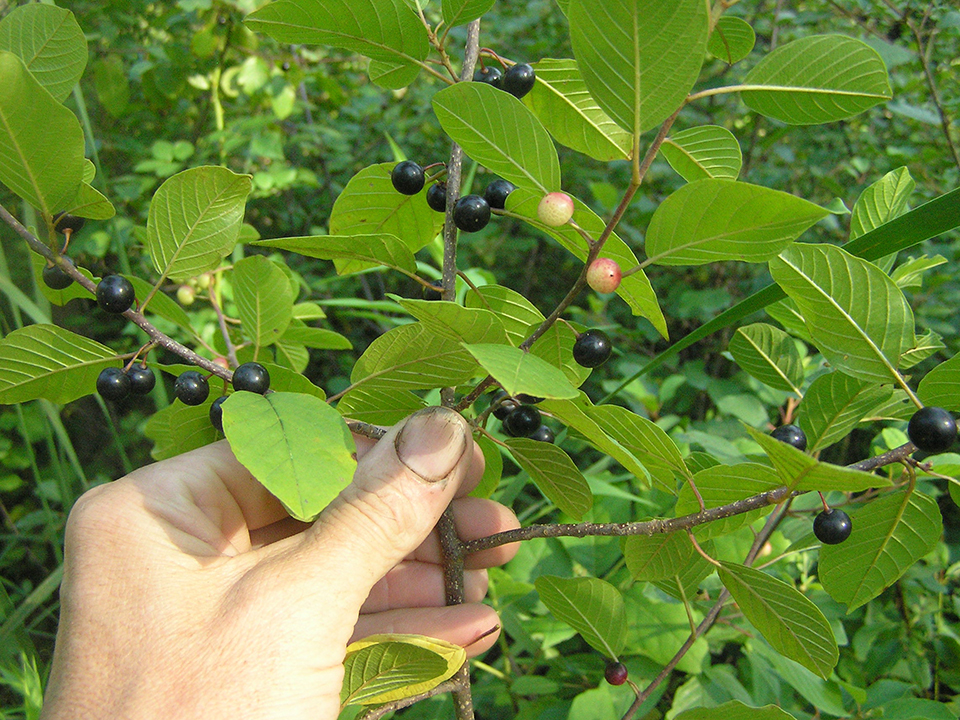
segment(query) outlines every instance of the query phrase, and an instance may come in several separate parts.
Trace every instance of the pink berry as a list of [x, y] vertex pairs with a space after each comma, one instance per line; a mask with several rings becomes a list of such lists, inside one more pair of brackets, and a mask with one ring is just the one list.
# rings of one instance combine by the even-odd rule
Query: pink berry
[[574, 202], [570, 196], [562, 192], [552, 192], [543, 197], [538, 206], [537, 213], [539, 220], [544, 224], [550, 227], [560, 227], [570, 220], [574, 212]]
[[592, 262], [587, 271], [586, 279], [589, 286], [595, 291], [599, 293], [613, 293], [619, 286], [621, 281], [622, 273], [620, 266], [615, 260], [608, 258], [598, 258]]

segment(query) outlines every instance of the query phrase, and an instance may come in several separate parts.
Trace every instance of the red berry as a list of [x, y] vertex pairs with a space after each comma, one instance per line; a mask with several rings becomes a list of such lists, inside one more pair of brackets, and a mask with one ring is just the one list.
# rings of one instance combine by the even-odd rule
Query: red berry
[[605, 668], [605, 678], [609, 684], [618, 686], [624, 684], [628, 678], [628, 671], [625, 665], [621, 662], [616, 662], [610, 661]]
[[608, 258], [597, 258], [592, 262], [587, 271], [586, 279], [589, 286], [595, 291], [599, 293], [613, 293], [619, 286], [621, 281], [622, 273], [620, 266], [615, 260]]

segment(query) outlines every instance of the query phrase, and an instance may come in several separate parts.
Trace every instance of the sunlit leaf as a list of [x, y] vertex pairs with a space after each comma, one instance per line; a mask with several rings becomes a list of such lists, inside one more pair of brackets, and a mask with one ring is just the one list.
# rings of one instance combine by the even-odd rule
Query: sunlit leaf
[[627, 537], [624, 549], [624, 557], [628, 569], [635, 580], [642, 581], [664, 580], [675, 576], [678, 570], [694, 557], [695, 550], [686, 532], [674, 532], [670, 533], [659, 533], [647, 536], [637, 535]]
[[497, 380], [506, 392], [511, 395], [522, 393], [545, 398], [573, 398], [579, 396], [579, 391], [568, 382], [562, 371], [538, 357], [508, 345], [496, 344], [464, 344], [465, 349], [470, 352], [484, 369]]
[[580, 520], [593, 505], [593, 496], [585, 479], [571, 459], [563, 450], [552, 444], [523, 438], [510, 438], [505, 442], [515, 460], [530, 476], [541, 492], [561, 510], [576, 520]]
[[261, 255], [254, 255], [241, 260], [234, 265], [234, 293], [237, 310], [244, 331], [257, 348], [272, 344], [281, 338], [291, 321], [293, 300], [293, 294], [285, 273], [272, 261]]
[[728, 348], [737, 364], [753, 377], [773, 388], [802, 395], [800, 388], [804, 379], [804, 369], [794, 340], [784, 332], [766, 324], [756, 323], [737, 330], [730, 342]]
[[892, 396], [892, 388], [856, 379], [839, 372], [832, 372], [820, 376], [813, 381], [804, 396], [799, 409], [798, 420], [807, 437], [809, 452], [814, 453], [845, 437], [866, 416], [867, 412]]
[[329, 260], [348, 260], [354, 263], [338, 263], [340, 274], [375, 265], [381, 265], [409, 273], [416, 272], [416, 263], [411, 250], [397, 237], [383, 234], [355, 235], [297, 237], [262, 240], [251, 243], [258, 246], [284, 249], [306, 256]]
[[918, 391], [918, 396], [925, 404], [942, 407], [949, 410], [956, 411], [960, 410], [960, 353], [930, 371], [919, 384]]
[[564, 578], [541, 574], [534, 583], [541, 600], [556, 618], [568, 624], [579, 633], [590, 646], [609, 658], [617, 658], [622, 650], [626, 639], [626, 615], [623, 597], [613, 585], [597, 578]]
[[708, 41], [707, 48], [713, 56], [731, 65], [745, 58], [752, 50], [755, 44], [756, 38], [753, 28], [745, 21], [740, 18], [731, 16], [723, 16], [718, 21]]
[[408, 390], [363, 385], [347, 393], [338, 403], [337, 410], [344, 416], [350, 419], [385, 426], [396, 424], [409, 415], [427, 406], [424, 400]]
[[742, 165], [742, 155], [739, 143], [730, 131], [722, 127], [709, 125], [687, 129], [668, 136], [661, 148], [661, 152], [676, 172], [689, 182], [707, 178], [718, 178], [737, 179]]
[[854, 239], [901, 215], [906, 210], [908, 200], [916, 184], [905, 166], [888, 173], [863, 191], [854, 206], [850, 221], [850, 240]]

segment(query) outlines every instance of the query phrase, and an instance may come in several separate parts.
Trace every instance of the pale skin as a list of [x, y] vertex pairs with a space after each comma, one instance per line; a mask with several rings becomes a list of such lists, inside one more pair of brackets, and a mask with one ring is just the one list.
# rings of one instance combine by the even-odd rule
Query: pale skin
[[466, 497], [482, 476], [483, 460], [464, 420], [453, 411], [431, 407], [394, 426], [380, 442], [357, 437], [358, 468], [352, 484], [310, 525], [293, 521], [281, 505], [236, 461], [225, 441], [141, 469], [116, 482], [95, 488], [77, 502], [67, 524], [60, 629], [42, 719], [49, 720], [184, 718], [282, 720], [337, 718], [345, 648], [349, 642], [375, 633], [414, 633], [440, 638], [466, 647], [470, 657], [483, 652], [497, 640], [499, 621], [493, 609], [479, 603], [487, 591], [486, 568], [505, 563], [516, 547], [501, 547], [467, 557], [466, 604], [445, 608], [439, 546], [432, 528], [452, 500], [459, 536], [466, 541], [519, 526], [512, 512], [495, 502]]

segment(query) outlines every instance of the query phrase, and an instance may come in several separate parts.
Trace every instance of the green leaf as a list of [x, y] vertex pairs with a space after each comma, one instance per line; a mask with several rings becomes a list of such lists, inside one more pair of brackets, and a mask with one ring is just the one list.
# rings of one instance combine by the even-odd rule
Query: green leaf
[[489, 437], [482, 435], [474, 435], [474, 441], [481, 448], [484, 458], [484, 470], [481, 479], [470, 493], [470, 497], [488, 498], [496, 491], [502, 478], [503, 466], [503, 456], [498, 446]]
[[317, 397], [298, 393], [278, 392], [262, 395], [246, 392], [234, 392], [222, 405], [224, 431], [237, 458], [284, 506], [295, 519], [311, 521], [351, 482], [357, 462], [351, 455], [356, 451], [352, 435], [336, 410]]
[[948, 262], [943, 256], [937, 255], [931, 258], [924, 254], [917, 257], [912, 257], [897, 267], [891, 274], [891, 279], [901, 288], [921, 288], [923, 275], [930, 270]]
[[808, 448], [811, 453], [818, 452], [844, 437], [862, 420], [871, 409], [890, 398], [893, 389], [889, 386], [881, 386], [854, 378], [839, 372], [831, 372], [816, 378], [807, 390], [799, 407], [798, 422], [808, 438]]
[[618, 405], [595, 405], [587, 408], [587, 414], [605, 433], [631, 452], [651, 469], [674, 473], [680, 476], [688, 476], [689, 472], [677, 446], [664, 430], [651, 421]]
[[[693, 480], [707, 508], [719, 507], [781, 487], [783, 483], [769, 467], [753, 463], [743, 463], [734, 465], [717, 465], [697, 472]], [[696, 536], [702, 539], [720, 536], [732, 532], [749, 523], [770, 510], [766, 508], [743, 513], [701, 525], [694, 529]], [[674, 512], [677, 517], [700, 512], [700, 507], [690, 483], [685, 483], [680, 492]]]
[[756, 112], [789, 124], [820, 124], [849, 118], [891, 98], [892, 94], [885, 65], [877, 52], [861, 40], [837, 35], [820, 35], [802, 38], [781, 46], [766, 56], [745, 77], [744, 84], [748, 86], [767, 86], [759, 89], [744, 90], [741, 94], [745, 104]]
[[580, 634], [589, 645], [612, 660], [618, 658], [626, 640], [626, 613], [623, 597], [612, 584], [597, 578], [566, 578], [542, 575], [535, 580], [535, 586], [540, 599], [557, 619], [566, 623]]
[[58, 404], [65, 404], [95, 391], [96, 379], [103, 369], [120, 364], [115, 352], [104, 345], [53, 325], [40, 324], [29, 326], [13, 331], [0, 341], [0, 404], [12, 404], [42, 398]]
[[702, 707], [690, 709], [675, 716], [675, 720], [795, 720], [794, 716], [775, 705], [767, 705], [759, 708], [747, 706], [736, 699], [715, 707], [709, 708]]
[[326, 400], [326, 393], [300, 373], [279, 365], [267, 362], [260, 363], [269, 371], [272, 390], [312, 395], [322, 400]]
[[412, 252], [398, 237], [386, 234], [360, 235], [355, 235], [294, 237], [262, 240], [251, 243], [258, 246], [285, 249], [305, 256], [329, 260], [348, 260], [354, 262], [346, 263], [338, 263], [338, 273], [343, 274], [381, 265], [409, 274], [414, 274], [416, 270], [416, 262]]
[[[329, 231], [331, 236], [352, 236], [348, 238], [323, 238], [317, 241], [326, 248], [334, 248], [338, 274], [348, 274], [381, 264], [412, 272], [410, 262], [410, 254], [424, 247], [434, 239], [443, 225], [444, 215], [430, 209], [425, 200], [425, 189], [413, 197], [398, 193], [392, 185], [391, 172], [396, 163], [383, 163], [364, 168], [350, 180], [335, 202], [330, 214]], [[354, 241], [355, 236], [371, 236]], [[362, 256], [372, 255], [370, 261]], [[347, 253], [360, 253], [359, 257]]]
[[341, 705], [366, 705], [386, 703], [427, 692], [457, 672], [467, 659], [463, 648], [445, 641], [418, 635], [396, 634], [370, 635], [347, 646], [344, 662], [344, 678], [341, 690]]
[[750, 24], [739, 18], [730, 16], [723, 16], [718, 21], [707, 43], [707, 49], [713, 56], [731, 65], [747, 57], [753, 49], [756, 39], [755, 33]]
[[797, 244], [770, 262], [770, 271], [775, 281], [797, 305], [818, 347], [828, 362], [849, 375], [872, 382], [889, 383], [898, 381], [897, 368], [901, 354], [915, 345], [913, 313], [902, 292], [887, 275], [874, 265], [834, 246]]
[[475, 289], [471, 288], [465, 293], [464, 303], [467, 308], [480, 308], [489, 310], [497, 314], [505, 329], [508, 340], [517, 347], [529, 334], [531, 327], [536, 327], [545, 319], [541, 312], [528, 300], [522, 295], [508, 288], [497, 285], [485, 285]]
[[942, 407], [946, 409], [956, 411], [960, 410], [960, 353], [930, 371], [919, 384], [918, 391], [918, 396], [924, 404]]
[[496, 313], [483, 309], [467, 308], [453, 302], [404, 299], [396, 296], [391, 296], [406, 310], [433, 332], [461, 342], [474, 342], [507, 343], [507, 338], [503, 325]]
[[395, 424], [417, 411], [427, 407], [427, 403], [411, 391], [365, 385], [357, 388], [344, 395], [337, 405], [337, 409], [344, 417], [373, 424], [387, 426]]
[[793, 338], [775, 327], [761, 323], [756, 323], [737, 330], [730, 342], [728, 348], [737, 364], [751, 376], [773, 388], [794, 393], [799, 396], [803, 395], [800, 389], [804, 379], [804, 368]]
[[[148, 305], [144, 311], [149, 315], [154, 315], [172, 323], [191, 334], [195, 333], [190, 323], [190, 317], [180, 304], [162, 292], [156, 292]], [[153, 291], [154, 286], [141, 278], [131, 275], [126, 276], [133, 286], [137, 300], [141, 302]], [[85, 297], [90, 295], [84, 291]]]
[[555, 445], [524, 438], [510, 438], [505, 442], [517, 464], [525, 470], [542, 493], [562, 511], [578, 521], [592, 507], [593, 497], [586, 480], [566, 453]]
[[470, 352], [482, 367], [499, 382], [505, 391], [511, 395], [522, 393], [540, 397], [561, 399], [579, 397], [579, 391], [568, 382], [563, 372], [539, 357], [508, 345], [496, 344], [464, 344], [465, 349]]
[[443, 0], [442, 5], [442, 14], [444, 22], [450, 27], [466, 24], [484, 15], [493, 7], [495, 0]]
[[181, 282], [216, 268], [222, 259], [232, 251], [238, 239], [243, 219], [245, 201], [251, 189], [251, 176], [236, 174], [223, 167], [200, 167], [183, 171], [166, 180], [157, 191], [150, 205], [147, 228], [147, 244], [155, 266], [163, 278]]
[[718, 571], [722, 582], [733, 597], [746, 618], [778, 652], [795, 661], [826, 680], [839, 659], [839, 650], [830, 625], [817, 606], [792, 586], [757, 570], [741, 565], [724, 562]]
[[429, 54], [429, 45], [425, 28], [411, 7], [403, 0], [277, 0], [247, 16], [245, 23], [254, 32], [263, 32], [281, 43], [328, 45], [359, 53], [380, 62], [378, 75], [384, 73], [387, 67], [403, 66], [409, 68], [404, 78], [408, 83], [416, 77], [412, 69]]
[[289, 325], [292, 317], [293, 293], [285, 273], [274, 262], [261, 255], [254, 255], [241, 260], [234, 265], [233, 281], [234, 297], [244, 333], [253, 341], [255, 354], [263, 347], [274, 343], [281, 338]]
[[[42, 272], [48, 261], [42, 256], [31, 251], [30, 257], [34, 273], [35, 285], [43, 295], [54, 305], [62, 306], [71, 300], [76, 298], [93, 299], [95, 295], [79, 284], [75, 282], [63, 290], [56, 290], [48, 287], [42, 280]], [[96, 279], [90, 271], [82, 267], [77, 268], [81, 274], [96, 283]], [[42, 321], [40, 317], [36, 321]]]
[[281, 337], [281, 341], [301, 344], [308, 348], [327, 350], [347, 350], [352, 349], [352, 344], [348, 338], [334, 331], [320, 328], [307, 327], [299, 321], [293, 320]]
[[819, 574], [825, 590], [834, 599], [847, 605], [849, 612], [866, 603], [902, 576], [904, 572], [934, 548], [943, 530], [940, 510], [935, 500], [923, 494], [906, 490], [898, 490], [864, 505], [851, 514], [853, 532], [843, 544], [821, 546], [819, 557]]
[[484, 83], [465, 82], [453, 85], [437, 93], [431, 103], [442, 128], [470, 157], [490, 170], [520, 187], [538, 190], [541, 196], [560, 189], [560, 172], [558, 156], [550, 135], [533, 113], [518, 98]]
[[646, 234], [646, 248], [650, 262], [665, 265], [696, 265], [725, 260], [760, 262], [773, 258], [806, 230], [828, 214], [827, 210], [807, 201], [785, 193], [760, 186], [724, 179], [710, 178], [689, 183], [670, 195], [655, 211]]
[[61, 210], [76, 197], [83, 173], [84, 139], [82, 129], [73, 113], [58, 102], [38, 83], [17, 56], [0, 50], [0, 182], [48, 217]]
[[678, 570], [691, 560], [696, 552], [686, 532], [678, 532], [654, 534], [647, 536], [635, 535], [627, 537], [624, 548], [624, 558], [629, 571], [636, 581], [649, 581], [664, 580], [675, 577]]
[[537, 82], [524, 101], [557, 142], [600, 161], [629, 159], [632, 154], [633, 144], [631, 134], [617, 125], [599, 106], [586, 87], [575, 60], [546, 58], [535, 64]]
[[[691, 617], [696, 624], [703, 618], [697, 610], [692, 608], [689, 616], [682, 603], [667, 603], [649, 598], [642, 593], [639, 586], [635, 586], [626, 596], [629, 624], [626, 652], [630, 654], [639, 653], [651, 659], [661, 667], [670, 661], [689, 637]], [[678, 670], [692, 675], [701, 673], [708, 660], [709, 653], [706, 638], [698, 638], [677, 665]], [[680, 595], [674, 579], [674, 596]], [[696, 591], [695, 587], [687, 596], [688, 602]], [[698, 558], [709, 565], [698, 553]]]
[[[592, 370], [579, 365], [573, 358], [573, 348], [578, 335], [577, 329], [566, 323], [555, 323], [533, 345], [530, 350], [530, 354], [543, 359], [550, 364], [561, 369], [569, 383], [578, 388], [590, 375]], [[534, 328], [529, 328], [530, 333]]]
[[701, 0], [571, 0], [568, 15], [571, 41], [580, 70], [587, 87], [600, 106], [615, 122], [635, 136], [659, 124], [681, 106], [697, 79], [706, 51], [708, 32], [707, 4]]
[[906, 351], [901, 355], [900, 366], [901, 370], [910, 368], [944, 349], [945, 346], [940, 335], [934, 331], [928, 330], [923, 336], [918, 337], [914, 347]]
[[[696, 595], [703, 580], [713, 574], [715, 567], [697, 552], [685, 565], [676, 567], [672, 577], [661, 580], [653, 581], [653, 584], [665, 593], [681, 602], [692, 598]], [[710, 539], [700, 543], [706, 553], [711, 554], [713, 550], [713, 543]], [[663, 606], [659, 602], [658, 607]]]
[[742, 153], [738, 142], [732, 133], [723, 127], [708, 125], [682, 131], [668, 137], [661, 147], [662, 154], [674, 170], [689, 182], [707, 178], [723, 178], [735, 180], [738, 176], [742, 165]]
[[46, 4], [26, 4], [12, 10], [0, 21], [0, 50], [8, 51], [18, 56], [36, 80], [60, 103], [66, 99], [81, 77], [87, 62], [87, 42], [83, 32], [71, 11]]
[[111, 202], [102, 194], [86, 182], [81, 182], [76, 196], [73, 201], [66, 206], [64, 212], [89, 219], [102, 220], [113, 218], [116, 212]]
[[215, 398], [211, 397], [200, 406], [188, 406], [178, 402], [161, 409], [151, 415], [144, 427], [144, 434], [155, 443], [151, 451], [151, 457], [158, 462], [204, 446], [216, 441], [220, 435], [210, 422], [209, 413], [210, 406]]
[[902, 214], [906, 209], [908, 200], [915, 187], [915, 183], [906, 167], [902, 167], [888, 173], [863, 191], [854, 206], [850, 222], [850, 236], [851, 240], [879, 227]]

